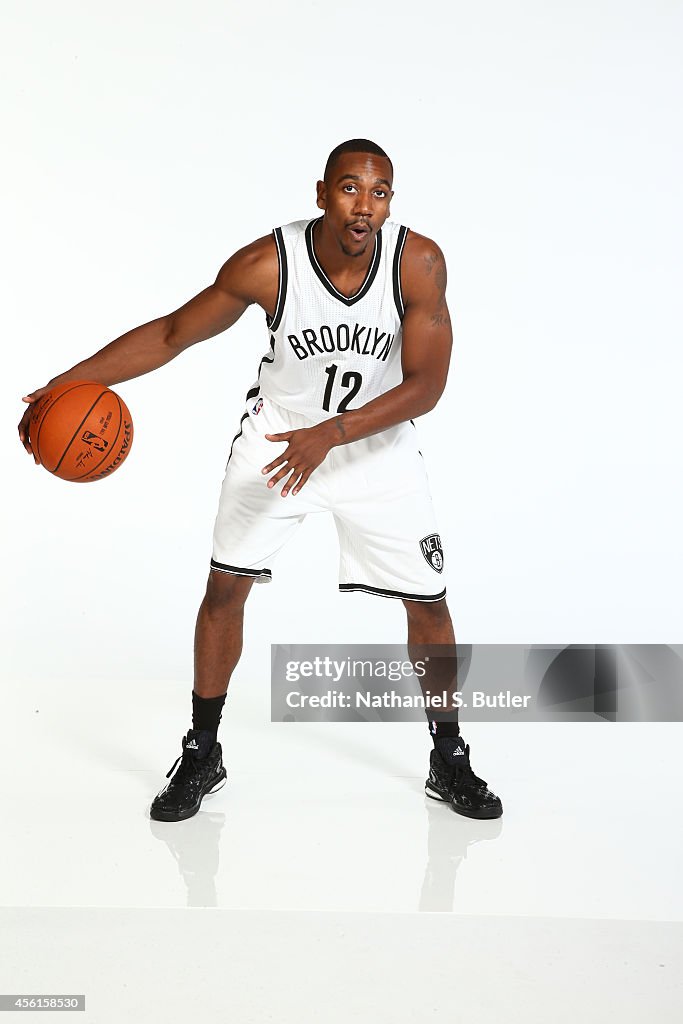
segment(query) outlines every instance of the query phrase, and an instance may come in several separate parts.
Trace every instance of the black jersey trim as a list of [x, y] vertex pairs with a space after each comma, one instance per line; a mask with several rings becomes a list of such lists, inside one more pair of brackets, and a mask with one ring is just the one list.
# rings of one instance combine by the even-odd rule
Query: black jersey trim
[[424, 595], [401, 592], [369, 586], [370, 585], [351, 583], [339, 584], [339, 592], [345, 592], [360, 591], [375, 595], [391, 598], [407, 600], [413, 600], [421, 602], [434, 602], [443, 599], [447, 593], [445, 588], [439, 593], [432, 595]]
[[[258, 396], [260, 392], [260, 384], [258, 383], [260, 376], [261, 368], [264, 362], [273, 362], [274, 358], [274, 348], [275, 340], [271, 334], [270, 344], [273, 354], [263, 356], [258, 368], [257, 381], [247, 392], [245, 399], [248, 402]], [[244, 420], [249, 416], [249, 409], [241, 416], [239, 429], [232, 441], [228, 458], [226, 465], [226, 469], [231, 457], [234, 445], [236, 441], [242, 434]]]
[[257, 375], [257, 381], [254, 386], [255, 388], [260, 380], [260, 375], [262, 367], [264, 363], [273, 363], [275, 356], [275, 340], [274, 335], [271, 334], [270, 341], [270, 345], [271, 353], [263, 356], [259, 364]]
[[217, 561], [211, 558], [211, 568], [227, 573], [243, 576], [254, 577], [262, 577], [268, 579], [272, 579], [272, 574], [271, 570], [263, 568], [258, 570], [228, 565]]
[[400, 272], [402, 255], [407, 235], [409, 229], [402, 225], [399, 230], [398, 237], [394, 253], [392, 274], [394, 299], [399, 318], [402, 321], [405, 311], [402, 292]]
[[[259, 364], [257, 374], [257, 380], [247, 392], [245, 400], [248, 402], [259, 395], [260, 389], [260, 375], [262, 367], [264, 363], [273, 363], [275, 355], [275, 338], [271, 333], [270, 340], [270, 346], [271, 352], [263, 356]], [[233, 440], [233, 444], [241, 432], [241, 429]]]
[[266, 313], [266, 320], [269, 330], [273, 331], [277, 331], [283, 315], [288, 283], [288, 269], [287, 256], [282, 233], [282, 229], [279, 227], [273, 229], [273, 234], [276, 244], [278, 259], [278, 292], [274, 314], [271, 319]]
[[366, 296], [373, 283], [379, 268], [383, 242], [381, 229], [376, 233], [373, 255], [364, 281], [359, 291], [353, 297], [347, 297], [336, 288], [326, 274], [319, 262], [316, 255], [313, 242], [313, 230], [316, 223], [322, 220], [322, 217], [310, 221], [306, 228], [305, 234], [307, 250], [312, 267], [318, 278], [329, 293], [347, 306], [351, 306]]
[[247, 410], [242, 416], [240, 420], [240, 424], [239, 429], [232, 441], [229, 454], [228, 459], [226, 463], [226, 470], [231, 457], [234, 445], [236, 441], [242, 434], [244, 420], [248, 417], [249, 414]]
[[271, 353], [266, 353], [260, 361], [257, 373], [257, 382], [259, 381], [261, 369], [264, 362], [273, 363], [275, 356], [275, 338], [273, 334], [271, 334], [269, 343], [271, 351]]

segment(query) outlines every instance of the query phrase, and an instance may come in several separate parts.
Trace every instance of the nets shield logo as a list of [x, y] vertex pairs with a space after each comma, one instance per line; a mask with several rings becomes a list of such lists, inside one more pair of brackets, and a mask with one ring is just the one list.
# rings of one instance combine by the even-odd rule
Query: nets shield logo
[[443, 572], [444, 560], [443, 550], [439, 533], [433, 533], [422, 538], [419, 543], [422, 552], [426, 560], [433, 569], [440, 574]]

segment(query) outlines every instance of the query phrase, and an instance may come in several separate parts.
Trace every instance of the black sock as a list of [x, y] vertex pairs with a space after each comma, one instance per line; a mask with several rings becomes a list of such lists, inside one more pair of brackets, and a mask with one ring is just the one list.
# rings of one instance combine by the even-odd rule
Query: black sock
[[215, 742], [217, 738], [217, 734], [223, 707], [226, 697], [225, 693], [215, 697], [205, 698], [198, 695], [192, 690], [192, 728], [197, 731], [202, 730], [209, 732]]
[[436, 746], [437, 739], [450, 738], [457, 738], [460, 734], [458, 721], [431, 721], [428, 723], [430, 734]]

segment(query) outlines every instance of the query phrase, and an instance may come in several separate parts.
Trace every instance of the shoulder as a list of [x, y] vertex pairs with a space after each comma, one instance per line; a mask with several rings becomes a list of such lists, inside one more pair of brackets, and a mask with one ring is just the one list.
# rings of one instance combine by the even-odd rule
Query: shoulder
[[308, 217], [310, 218], [296, 220], [283, 225], [274, 230], [286, 237], [293, 238], [304, 235], [309, 225], [322, 218], [320, 217]]
[[406, 238], [401, 263], [401, 285], [406, 300], [411, 301], [435, 290], [442, 293], [446, 286], [446, 267], [444, 255], [440, 247], [434, 240], [409, 229]]
[[257, 239], [233, 253], [220, 269], [216, 281], [216, 286], [233, 294], [241, 295], [249, 301], [260, 302], [264, 292], [268, 292], [277, 287], [279, 269], [277, 247], [273, 233]]
[[435, 241], [410, 229], [407, 234], [405, 242], [402, 263], [410, 273], [429, 276], [437, 264], [441, 263], [445, 264], [443, 252]]
[[235, 252], [228, 262], [232, 262], [236, 266], [253, 271], [263, 267], [267, 268], [272, 265], [277, 269], [277, 249], [274, 234], [270, 233], [257, 239]]

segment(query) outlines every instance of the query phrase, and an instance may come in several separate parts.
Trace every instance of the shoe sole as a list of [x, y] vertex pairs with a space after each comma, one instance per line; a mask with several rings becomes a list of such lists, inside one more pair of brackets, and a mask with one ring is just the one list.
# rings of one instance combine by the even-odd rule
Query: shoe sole
[[154, 812], [150, 807], [150, 819], [158, 821], [178, 821], [185, 820], [197, 814], [201, 807], [201, 804], [204, 798], [217, 792], [227, 783], [227, 773], [225, 769], [222, 769], [223, 775], [211, 787], [203, 793], [201, 798], [197, 807], [183, 812], [176, 812], [159, 810]]
[[450, 800], [441, 795], [438, 791], [430, 788], [429, 783], [425, 783], [425, 795], [430, 798], [439, 802], [449, 804], [455, 813], [471, 818], [480, 820], [493, 819], [501, 817], [503, 813], [502, 805], [499, 811], [497, 808], [491, 809], [483, 809], [479, 811], [469, 811], [459, 808]]

